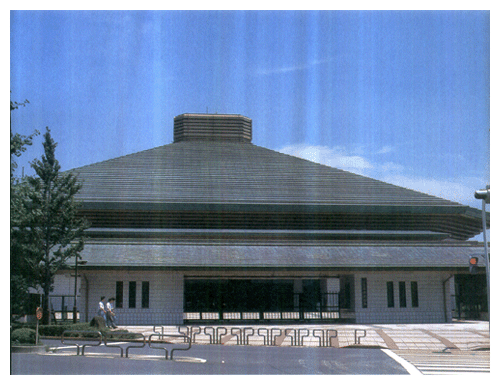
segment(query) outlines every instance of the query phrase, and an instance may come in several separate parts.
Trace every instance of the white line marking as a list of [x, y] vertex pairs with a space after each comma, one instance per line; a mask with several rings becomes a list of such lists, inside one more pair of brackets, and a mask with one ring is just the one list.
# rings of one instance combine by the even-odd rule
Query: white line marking
[[389, 349], [381, 349], [381, 350], [394, 360], [404, 367], [405, 370], [411, 375], [422, 375], [422, 373], [413, 365], [407, 361], [400, 357]]

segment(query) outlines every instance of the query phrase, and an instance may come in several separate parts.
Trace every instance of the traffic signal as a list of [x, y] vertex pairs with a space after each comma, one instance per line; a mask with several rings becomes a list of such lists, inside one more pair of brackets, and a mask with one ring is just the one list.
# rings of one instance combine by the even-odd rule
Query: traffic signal
[[476, 256], [471, 256], [469, 262], [469, 272], [472, 274], [477, 274], [478, 270], [478, 266], [479, 258]]

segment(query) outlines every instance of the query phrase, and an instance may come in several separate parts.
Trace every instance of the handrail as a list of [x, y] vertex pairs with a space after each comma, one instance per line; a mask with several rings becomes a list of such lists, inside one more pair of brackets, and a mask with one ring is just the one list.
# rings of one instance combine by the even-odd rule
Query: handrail
[[173, 352], [179, 350], [189, 350], [191, 347], [191, 339], [189, 336], [176, 334], [162, 334], [156, 333], [150, 335], [148, 341], [148, 345], [151, 349], [155, 349], [164, 350], [166, 359], [168, 360], [168, 348], [162, 347], [156, 347], [151, 345], [155, 342], [151, 340], [155, 336], [159, 337], [163, 340], [163, 337], [170, 337], [187, 338], [189, 343], [188, 347], [183, 349], [184, 348], [177, 348], [171, 349], [170, 354], [170, 360], [173, 360]]

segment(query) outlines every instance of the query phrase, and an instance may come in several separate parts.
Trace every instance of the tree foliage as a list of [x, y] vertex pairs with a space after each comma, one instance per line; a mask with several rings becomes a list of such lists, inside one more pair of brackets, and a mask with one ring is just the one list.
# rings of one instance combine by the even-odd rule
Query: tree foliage
[[[19, 134], [20, 133], [13, 134], [11, 129], [10, 134], [10, 157], [11, 165], [10, 169], [11, 183], [11, 190], [13, 184], [18, 181], [14, 177], [14, 172], [17, 167], [17, 163], [15, 160], [16, 157], [20, 157], [25, 150], [27, 146], [32, 145], [33, 138], [39, 134], [39, 130], [35, 130], [33, 134], [28, 136]], [[19, 108], [19, 106], [24, 106], [30, 102], [26, 99], [24, 103], [20, 103], [13, 101], [10, 102], [10, 112]]]
[[82, 187], [73, 174], [66, 172], [61, 174], [59, 163], [55, 156], [56, 145], [47, 127], [43, 142], [44, 152], [40, 160], [34, 160], [31, 165], [37, 175], [25, 178], [19, 191], [16, 227], [14, 231], [14, 237], [16, 241], [17, 252], [22, 256], [22, 267], [31, 287], [40, 286], [44, 293], [42, 306], [44, 310], [44, 320], [48, 321], [49, 295], [53, 288], [55, 274], [61, 269], [67, 267], [66, 263], [69, 258], [77, 258], [84, 247], [84, 231], [88, 226], [84, 218], [78, 216], [78, 204], [74, 197]]
[[[36, 129], [33, 134], [28, 136], [17, 133], [13, 134], [11, 129], [10, 136], [10, 238], [10, 265], [11, 281], [10, 283], [11, 295], [10, 299], [12, 315], [22, 315], [26, 313], [28, 304], [28, 290], [30, 286], [30, 273], [26, 266], [17, 234], [17, 229], [19, 224], [19, 220], [22, 216], [23, 206], [21, 203], [25, 197], [25, 193], [26, 187], [20, 179], [15, 177], [15, 171], [17, 167], [16, 159], [21, 156], [28, 146], [32, 145], [34, 137], [40, 134]], [[16, 110], [20, 106], [24, 106], [30, 101], [26, 100], [22, 103], [10, 101], [10, 111]]]

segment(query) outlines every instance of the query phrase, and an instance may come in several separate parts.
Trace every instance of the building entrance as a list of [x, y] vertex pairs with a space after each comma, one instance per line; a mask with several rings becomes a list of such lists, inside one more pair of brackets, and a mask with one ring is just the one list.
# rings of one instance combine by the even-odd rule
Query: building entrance
[[488, 307], [486, 275], [484, 274], [459, 274], [455, 276], [455, 290], [456, 308], [454, 316], [459, 319], [474, 320], [488, 319]]
[[339, 299], [339, 292], [325, 292], [321, 290], [322, 286], [320, 279], [301, 280], [297, 279], [186, 279], [184, 286], [184, 317], [186, 322], [207, 321], [236, 322], [246, 321], [250, 322], [261, 321], [293, 321], [312, 320], [319, 321], [323, 319], [331, 321], [340, 318]]
[[186, 280], [184, 293], [185, 297], [185, 311], [221, 312], [250, 311], [289, 311], [293, 310], [293, 281], [285, 280], [223, 280], [218, 279], [214, 280]]

